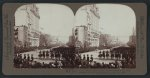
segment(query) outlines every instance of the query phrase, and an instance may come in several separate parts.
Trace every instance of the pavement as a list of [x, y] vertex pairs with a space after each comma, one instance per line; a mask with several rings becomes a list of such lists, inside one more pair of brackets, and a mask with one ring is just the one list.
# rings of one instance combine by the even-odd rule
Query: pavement
[[90, 58], [92, 54], [93, 58], [93, 62], [94, 61], [101, 63], [104, 62], [104, 64], [109, 64], [111, 62], [115, 62], [115, 60], [113, 59], [110, 58], [112, 57], [105, 58], [107, 59], [103, 58], [99, 58], [98, 56], [100, 51], [109, 51], [109, 49], [106, 49], [102, 50], [98, 50], [89, 52], [81, 53], [81, 58], [83, 58], [83, 55], [87, 56], [88, 54]]
[[[99, 51], [109, 51], [109, 49], [106, 49], [102, 50], [97, 50], [89, 52], [81, 53], [81, 57], [82, 59], [84, 54], [86, 57], [88, 53], [89, 57], [92, 55], [93, 55], [93, 61], [99, 62], [100, 63], [105, 62], [103, 63], [108, 64], [110, 62], [115, 62], [115, 60], [114, 59], [110, 59], [110, 57], [106, 58], [108, 59], [101, 58], [101, 59], [98, 57], [99, 53]], [[37, 50], [33, 51], [21, 53], [23, 57], [25, 53], [27, 55], [28, 53], [31, 57], [31, 54], [33, 54], [34, 60], [35, 61], [43, 63], [41, 62], [47, 63], [56, 61], [49, 58], [50, 59], [39, 59], [38, 55], [40, 50]], [[44, 49], [41, 51], [46, 51], [50, 49], [48, 49]]]

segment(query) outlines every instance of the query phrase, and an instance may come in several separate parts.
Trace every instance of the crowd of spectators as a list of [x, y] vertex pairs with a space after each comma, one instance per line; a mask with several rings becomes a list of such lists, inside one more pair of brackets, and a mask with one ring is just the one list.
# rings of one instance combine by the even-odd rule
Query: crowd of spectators
[[[133, 53], [129, 52], [124, 53], [118, 52], [113, 53], [115, 52], [104, 51], [100, 51], [98, 56], [100, 60], [110, 58], [109, 60], [115, 60], [112, 62], [107, 62], [109, 63], [97, 61], [94, 60], [93, 55], [85, 54], [81, 57], [81, 54], [74, 53], [68, 52], [59, 52], [47, 50], [48, 51], [44, 51], [40, 50], [38, 54], [38, 58], [36, 58], [32, 55], [34, 54], [26, 54], [22, 55], [21, 53], [16, 53], [14, 57], [14, 67], [19, 68], [62, 68], [60, 69], [65, 68], [135, 68], [135, 55]], [[53, 61], [49, 61], [49, 63], [45, 62], [44, 61], [40, 62], [34, 59], [48, 59]]]

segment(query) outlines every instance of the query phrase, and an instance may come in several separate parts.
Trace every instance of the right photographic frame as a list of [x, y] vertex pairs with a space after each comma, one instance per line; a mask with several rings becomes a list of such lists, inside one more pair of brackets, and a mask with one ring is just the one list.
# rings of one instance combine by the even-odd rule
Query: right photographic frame
[[[3, 51], [3, 73], [11, 75], [36, 75], [36, 73], [39, 73], [39, 75], [64, 75], [62, 74], [71, 75], [139, 75], [143, 75], [147, 73], [147, 25], [147, 6], [142, 3], [79, 3], [63, 3], [59, 4], [45, 3], [31, 3], [27, 4], [21, 3], [18, 4], [14, 3], [6, 3], [3, 7], [3, 29], [4, 34]], [[12, 43], [6, 44], [8, 41], [12, 41]], [[35, 70], [40, 70], [38, 71], [35, 73]], [[10, 14], [8, 13], [13, 12]]]

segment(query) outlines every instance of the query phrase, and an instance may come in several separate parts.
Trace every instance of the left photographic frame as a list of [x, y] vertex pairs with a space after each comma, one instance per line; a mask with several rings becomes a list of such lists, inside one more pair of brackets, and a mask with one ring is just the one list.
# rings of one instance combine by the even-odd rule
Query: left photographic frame
[[[35, 75], [39, 72], [39, 75], [60, 75], [64, 74], [68, 75], [72, 74], [73, 75], [111, 75], [115, 74], [120, 75], [126, 75], [145, 74], [147, 66], [146, 57], [146, 25], [147, 19], [146, 14], [147, 12], [145, 4], [141, 3], [131, 4], [133, 3], [124, 3], [120, 4], [114, 3], [111, 4], [107, 3], [103, 4], [99, 3], [83, 3], [82, 5], [78, 3], [64, 3], [60, 4], [44, 3], [32, 3], [28, 4], [18, 3], [7, 3], [3, 5], [3, 41], [3, 73], [7, 74], [16, 75]], [[40, 70], [35, 73], [34, 70]], [[137, 6], [141, 6], [140, 10]]]

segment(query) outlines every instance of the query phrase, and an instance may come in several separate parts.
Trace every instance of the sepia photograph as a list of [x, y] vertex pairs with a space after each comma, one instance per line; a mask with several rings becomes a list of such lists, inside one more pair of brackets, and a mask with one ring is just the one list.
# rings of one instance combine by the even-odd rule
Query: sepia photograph
[[133, 69], [136, 68], [136, 50], [137, 46], [136, 37], [136, 16], [132, 8], [125, 5], [119, 4], [93, 4], [85, 5], [81, 7], [74, 13], [72, 9], [66, 5], [56, 4], [44, 4], [28, 4], [20, 6], [15, 12], [14, 18], [15, 20], [14, 22], [15, 24], [13, 28], [14, 30], [14, 51], [13, 64], [14, 68], [20, 68], [18, 69], [29, 68], [33, 69], [44, 68], [48, 69], [51, 68], [61, 69], [70, 68], [88, 68], [95, 69], [93, 68], [108, 69], [118, 69], [129, 68]]
[[2, 8], [3, 39], [2, 66], [2, 73], [5, 75], [145, 75], [147, 72], [147, 6], [143, 3], [5, 3]]

